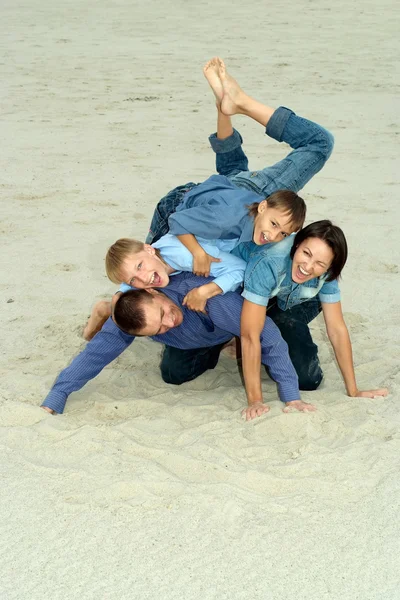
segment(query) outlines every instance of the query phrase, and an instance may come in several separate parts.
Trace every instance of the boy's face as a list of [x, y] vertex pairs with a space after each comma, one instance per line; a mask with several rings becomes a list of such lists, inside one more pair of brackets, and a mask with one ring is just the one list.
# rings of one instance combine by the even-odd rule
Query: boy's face
[[169, 272], [173, 271], [156, 255], [155, 250], [152, 246], [145, 244], [144, 250], [134, 254], [129, 255], [124, 261], [121, 267], [120, 273], [122, 278], [121, 283], [124, 282], [138, 289], [161, 288], [167, 286], [169, 282]]
[[285, 213], [275, 208], [269, 208], [268, 205], [267, 200], [263, 200], [258, 207], [258, 213], [254, 221], [253, 242], [258, 245], [264, 245], [271, 242], [276, 242], [280, 241], [289, 235], [294, 232], [291, 222], [291, 213]]

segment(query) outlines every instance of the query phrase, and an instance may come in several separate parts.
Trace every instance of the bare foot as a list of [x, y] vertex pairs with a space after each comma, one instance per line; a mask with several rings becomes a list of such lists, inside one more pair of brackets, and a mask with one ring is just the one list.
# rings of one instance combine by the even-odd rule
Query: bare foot
[[92, 312], [86, 325], [83, 332], [83, 336], [85, 340], [90, 341], [101, 329], [105, 322], [111, 315], [111, 302], [104, 300], [97, 302], [93, 308]]
[[223, 98], [223, 88], [222, 83], [219, 76], [219, 71], [221, 60], [217, 57], [213, 58], [207, 62], [203, 69], [204, 76], [205, 76], [215, 96], [217, 101], [217, 105], [220, 106]]
[[54, 415], [57, 414], [53, 409], [47, 407], [41, 406], [42, 409], [47, 412]]
[[223, 346], [222, 351], [224, 355], [232, 359], [236, 360], [237, 356], [236, 347], [236, 340], [237, 339], [233, 338]]
[[223, 96], [221, 104], [221, 110], [225, 115], [230, 116], [237, 114], [241, 114], [245, 113], [246, 102], [249, 98], [241, 88], [234, 78], [226, 71], [226, 67], [223, 60], [219, 58], [219, 77], [222, 83], [223, 89]]

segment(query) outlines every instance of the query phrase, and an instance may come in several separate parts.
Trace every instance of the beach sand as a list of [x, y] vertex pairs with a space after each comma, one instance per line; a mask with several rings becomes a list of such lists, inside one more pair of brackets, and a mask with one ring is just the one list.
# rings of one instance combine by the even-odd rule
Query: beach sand
[[[0, 597], [4, 600], [173, 600], [179, 599], [225, 600], [396, 600], [400, 599], [399, 388], [399, 314], [398, 25], [394, 1], [267, 3], [128, 2], [7, 0], [2, 4], [1, 67], [2, 90], [1, 265], [1, 304], [3, 308], [0, 375], [1, 561]], [[359, 388], [390, 387], [388, 399], [348, 399], [321, 321], [312, 324], [326, 377], [319, 391], [302, 395], [319, 406], [316, 414], [282, 414], [274, 383], [265, 377], [263, 388], [272, 410], [264, 417], [246, 424], [239, 416], [245, 400], [235, 362], [224, 355], [217, 368], [191, 383], [176, 388], [162, 383], [158, 368], [161, 346], [141, 339], [68, 402], [63, 416], [51, 416], [39, 408], [59, 371], [84, 347], [81, 331], [94, 301], [115, 291], [103, 272], [106, 248], [120, 236], [145, 237], [155, 203], [170, 189], [188, 181], [202, 181], [214, 171], [214, 159], [206, 137], [216, 129], [213, 97], [201, 72], [203, 63], [220, 54], [246, 91], [273, 106], [285, 105], [332, 130], [337, 144], [328, 165], [304, 189], [309, 221], [330, 217], [347, 232], [350, 255], [342, 280], [343, 307], [352, 338]], [[266, 138], [258, 125], [240, 116], [233, 122], [242, 134], [252, 169], [281, 159], [288, 149]]]

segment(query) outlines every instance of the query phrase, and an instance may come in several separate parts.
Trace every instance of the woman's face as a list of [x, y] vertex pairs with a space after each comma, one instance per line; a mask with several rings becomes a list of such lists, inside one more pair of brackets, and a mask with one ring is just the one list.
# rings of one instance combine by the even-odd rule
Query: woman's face
[[334, 256], [331, 248], [322, 239], [311, 237], [303, 241], [298, 247], [294, 254], [292, 266], [292, 279], [295, 283], [300, 284], [323, 275], [330, 267]]

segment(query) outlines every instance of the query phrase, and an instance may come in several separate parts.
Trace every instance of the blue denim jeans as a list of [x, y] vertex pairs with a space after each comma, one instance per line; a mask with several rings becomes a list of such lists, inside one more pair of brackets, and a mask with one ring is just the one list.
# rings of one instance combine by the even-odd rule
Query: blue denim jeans
[[[279, 189], [288, 189], [297, 192], [320, 170], [328, 159], [333, 149], [333, 137], [326, 129], [315, 123], [296, 115], [286, 108], [280, 107], [275, 112], [269, 121], [266, 128], [266, 135], [280, 142], [286, 142], [292, 147], [292, 151], [281, 161], [257, 171], [249, 171], [248, 166], [248, 160], [242, 148], [242, 137], [238, 131], [234, 130], [232, 135], [220, 141], [214, 133], [209, 138], [210, 144], [216, 155], [216, 169], [219, 175], [223, 175], [230, 179], [236, 186], [245, 188], [265, 198]], [[150, 232], [146, 241], [150, 243], [156, 241], [163, 235], [168, 232], [168, 218], [182, 200], [186, 192], [197, 184], [191, 183], [184, 186], [180, 186], [167, 194], [157, 205], [150, 228]]]
[[159, 201], [154, 212], [147, 237], [145, 241], [149, 244], [155, 243], [157, 241], [169, 231], [168, 218], [171, 214], [175, 212], [176, 208], [180, 203], [185, 194], [197, 184], [190, 182], [188, 183], [177, 187], [172, 190]]
[[219, 356], [224, 344], [204, 348], [184, 350], [169, 346], [165, 346], [160, 367], [163, 380], [167, 383], [177, 385], [193, 380], [209, 369], [214, 369], [218, 362]]
[[299, 378], [299, 386], [300, 390], [314, 390], [318, 388], [323, 378], [323, 372], [320, 365], [318, 354], [318, 347], [313, 340], [308, 325], [321, 311], [321, 303], [316, 297], [303, 303], [284, 311], [279, 308], [275, 299], [270, 300], [267, 310], [267, 316], [271, 318], [279, 329], [283, 338], [288, 345], [291, 360]]
[[[305, 391], [317, 390], [322, 380], [323, 375], [318, 356], [318, 347], [313, 341], [308, 325], [321, 312], [321, 305], [318, 299], [312, 299], [283, 312], [272, 299], [266, 313], [275, 323], [279, 329], [283, 338], [288, 345], [290, 357], [299, 378], [299, 389]], [[193, 380], [209, 369], [214, 369], [218, 361], [223, 344], [214, 347], [184, 350], [166, 346], [165, 347], [160, 367], [163, 380], [167, 383], [177, 385]]]

